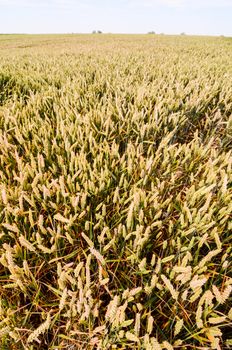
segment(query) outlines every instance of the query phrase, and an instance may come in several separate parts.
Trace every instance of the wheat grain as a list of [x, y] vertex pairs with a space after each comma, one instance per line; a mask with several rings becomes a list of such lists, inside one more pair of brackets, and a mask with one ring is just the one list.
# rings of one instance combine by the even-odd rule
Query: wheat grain
[[184, 323], [183, 319], [179, 319], [179, 321], [178, 319], [175, 325], [174, 332], [174, 336], [177, 336], [181, 331]]
[[66, 301], [68, 295], [68, 291], [67, 288], [64, 288], [62, 294], [59, 304], [59, 310], [62, 311], [64, 309]]
[[172, 350], [174, 349], [172, 345], [167, 341], [164, 341], [162, 344], [162, 346], [165, 348], [163, 349]]
[[153, 326], [154, 320], [153, 316], [150, 315], [148, 318], [147, 323], [147, 333], [150, 335], [151, 334], [153, 330]]
[[134, 342], [139, 342], [139, 340], [137, 336], [136, 336], [132, 333], [128, 331], [127, 331], [125, 335], [128, 340]]
[[116, 295], [110, 303], [109, 303], [105, 317], [107, 318], [105, 319], [109, 319], [112, 323], [116, 314], [119, 302], [119, 296]]
[[36, 252], [36, 250], [34, 246], [22, 235], [19, 236], [19, 241], [22, 246], [26, 248], [30, 251], [32, 252]]
[[210, 317], [208, 320], [209, 323], [212, 324], [216, 324], [223, 323], [226, 319], [226, 317], [222, 316], [224, 317]]
[[31, 343], [36, 340], [39, 336], [40, 335], [45, 333], [49, 328], [51, 324], [51, 318], [49, 313], [48, 313], [46, 321], [43, 323], [36, 329], [30, 334], [27, 340], [27, 343]]
[[178, 298], [179, 293], [176, 291], [171, 283], [167, 278], [165, 275], [161, 275], [161, 279], [162, 279], [165, 285], [171, 294], [173, 298], [173, 299], [177, 300]]

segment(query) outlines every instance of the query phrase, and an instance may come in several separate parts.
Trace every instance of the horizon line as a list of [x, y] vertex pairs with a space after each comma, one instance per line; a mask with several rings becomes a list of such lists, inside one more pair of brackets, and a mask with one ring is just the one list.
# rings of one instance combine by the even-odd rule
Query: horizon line
[[132, 33], [128, 32], [105, 32], [101, 31], [99, 34], [97, 31], [93, 32], [45, 32], [47, 33], [40, 32], [36, 33], [24, 32], [0, 32], [0, 35], [148, 35], [159, 36], [157, 35], [164, 36], [191, 36], [212, 37], [225, 37], [229, 38], [232, 37], [232, 35], [220, 34], [196, 34], [184, 32], [184, 31], [180, 33], [166, 33], [160, 32], [162, 33], [157, 33], [153, 31], [145, 32], [137, 32]]

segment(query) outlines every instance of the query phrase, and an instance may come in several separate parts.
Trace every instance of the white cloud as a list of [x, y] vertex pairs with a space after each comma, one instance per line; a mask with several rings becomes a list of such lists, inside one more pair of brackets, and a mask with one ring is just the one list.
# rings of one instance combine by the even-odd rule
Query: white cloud
[[76, 5], [83, 5], [85, 1], [65, 0], [0, 0], [0, 6], [8, 6], [27, 7], [57, 7], [55, 8], [63, 7], [68, 8], [72, 7]]
[[0, 0], [0, 6], [8, 7], [12, 6], [23, 7], [38, 7], [61, 8], [67, 8], [71, 9], [76, 7], [81, 8], [95, 8], [99, 5], [105, 4], [108, 7], [114, 6], [116, 4], [121, 7], [128, 6], [133, 8], [136, 7], [147, 7], [154, 8], [157, 6], [164, 6], [176, 8], [188, 8], [192, 9], [197, 8], [219, 8], [232, 7], [232, 0], [107, 0], [43, 0]]
[[214, 8], [227, 7], [231, 7], [232, 5], [232, 1], [230, 0], [182, 0], [182, 6], [196, 7], [200, 8], [202, 7], [207, 8]]
[[131, 0], [125, 1], [127, 0], [124, 1], [127, 2], [132, 6], [133, 6], [157, 7], [155, 6], [160, 5], [171, 7], [178, 8], [219, 8], [232, 7], [232, 0]]

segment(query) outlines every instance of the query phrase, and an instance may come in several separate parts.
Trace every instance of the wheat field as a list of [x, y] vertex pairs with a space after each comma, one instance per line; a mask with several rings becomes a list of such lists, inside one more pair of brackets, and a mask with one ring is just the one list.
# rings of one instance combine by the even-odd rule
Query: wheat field
[[232, 269], [231, 265], [232, 237], [232, 39], [226, 38], [149, 35], [0, 35], [0, 346], [1, 350], [82, 349], [142, 349], [146, 350], [177, 349], [228, 349], [232, 347]]

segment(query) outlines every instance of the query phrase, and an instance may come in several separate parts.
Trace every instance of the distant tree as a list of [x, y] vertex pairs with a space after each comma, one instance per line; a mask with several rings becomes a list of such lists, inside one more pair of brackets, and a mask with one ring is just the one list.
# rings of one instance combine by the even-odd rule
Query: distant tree
[[98, 30], [97, 32], [98, 34], [102, 34], [102, 31]]
[[96, 30], [94, 30], [93, 29], [92, 34], [96, 34]]
[[94, 34], [102, 34], [102, 31], [98, 30], [97, 31], [95, 30], [91, 33]]
[[187, 34], [184, 32], [183, 31], [180, 35], [184, 36], [185, 35]]
[[149, 31], [148, 34], [156, 34], [155, 31]]

